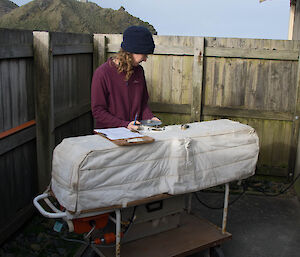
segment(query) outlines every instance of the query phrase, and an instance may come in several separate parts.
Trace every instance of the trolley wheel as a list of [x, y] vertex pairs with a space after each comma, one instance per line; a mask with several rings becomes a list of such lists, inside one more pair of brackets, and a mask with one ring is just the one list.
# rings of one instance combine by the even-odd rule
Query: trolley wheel
[[218, 246], [210, 248], [210, 257], [225, 257], [225, 256], [220, 246]]

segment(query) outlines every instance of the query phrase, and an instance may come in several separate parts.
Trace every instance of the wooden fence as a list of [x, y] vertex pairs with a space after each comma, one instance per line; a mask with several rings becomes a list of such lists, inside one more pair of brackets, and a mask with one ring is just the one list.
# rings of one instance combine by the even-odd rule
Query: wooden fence
[[0, 200], [1, 204], [0, 219], [0, 242], [2, 241], [18, 228], [27, 219], [32, 215], [34, 209], [30, 205], [33, 195], [37, 193], [37, 176], [36, 153], [35, 126], [34, 118], [35, 118], [33, 86], [33, 41], [32, 32], [28, 31], [0, 30], [0, 130], [1, 134], [0, 155]]
[[93, 70], [93, 35], [52, 33], [0, 29], [0, 169], [0, 200], [1, 204], [0, 219], [0, 244], [20, 227], [33, 214], [32, 198], [45, 189], [50, 180], [51, 158], [53, 149], [64, 137], [91, 134], [93, 125], [90, 109], [90, 87]]
[[71, 34], [40, 32], [34, 32], [34, 41], [35, 53], [34, 57], [35, 63], [36, 114], [37, 129], [36, 130], [37, 136], [40, 140], [37, 141], [37, 156], [39, 172], [38, 178], [40, 191], [44, 189], [50, 181], [52, 154], [54, 147], [65, 137], [90, 134], [92, 133], [92, 120], [90, 110], [90, 87], [93, 70], [93, 36], [85, 34]]
[[[154, 55], [150, 56], [144, 65], [152, 110], [167, 124], [224, 118], [234, 119], [253, 126], [259, 134], [261, 148], [258, 169], [259, 174], [291, 177], [294, 173], [299, 124], [299, 41], [291, 41], [164, 36], [154, 36], [156, 46]], [[122, 35], [99, 34], [95, 35], [22, 31], [0, 29], [0, 200], [2, 204], [0, 215], [0, 243], [20, 226], [33, 212], [32, 199], [39, 192], [44, 191], [50, 180], [52, 150], [64, 137], [91, 134], [93, 126], [90, 109], [90, 87], [93, 70], [119, 49]]]
[[[292, 177], [294, 173], [296, 150], [298, 138], [299, 122], [299, 41], [250, 39], [213, 38], [167, 36], [154, 36], [156, 46], [154, 55], [149, 57], [144, 65], [152, 109], [162, 119], [165, 124], [225, 118], [236, 120], [250, 125], [256, 129], [260, 139], [260, 153], [257, 174]], [[102, 35], [102, 42], [105, 42], [106, 52], [103, 56], [109, 56], [119, 50], [119, 46], [122, 39], [122, 35]]]

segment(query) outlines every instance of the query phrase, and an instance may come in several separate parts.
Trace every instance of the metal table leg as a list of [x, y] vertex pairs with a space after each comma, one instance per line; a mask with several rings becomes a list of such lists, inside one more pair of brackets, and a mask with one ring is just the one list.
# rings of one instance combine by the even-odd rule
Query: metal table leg
[[226, 231], [227, 218], [228, 208], [229, 191], [229, 183], [226, 183], [225, 186], [225, 191], [224, 204], [223, 215], [222, 230], [223, 235]]
[[116, 257], [120, 257], [120, 248], [121, 232], [121, 214], [120, 209], [116, 209], [115, 211], [116, 215]]

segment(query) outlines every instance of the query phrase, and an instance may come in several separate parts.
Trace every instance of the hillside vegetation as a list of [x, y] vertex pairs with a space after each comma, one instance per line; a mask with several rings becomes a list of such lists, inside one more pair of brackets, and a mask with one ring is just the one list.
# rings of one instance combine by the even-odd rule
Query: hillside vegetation
[[0, 17], [9, 12], [18, 7], [19, 6], [14, 3], [8, 0], [0, 0]]
[[73, 0], [35, 0], [25, 5], [15, 9], [0, 17], [0, 28], [12, 28], [34, 30], [56, 31], [61, 32], [88, 33], [122, 33], [128, 26], [135, 25], [139, 25], [147, 27], [153, 34], [156, 34], [156, 30], [147, 22], [145, 22], [131, 15], [122, 7], [118, 10], [114, 10], [109, 8], [102, 8], [93, 2], [84, 3]]

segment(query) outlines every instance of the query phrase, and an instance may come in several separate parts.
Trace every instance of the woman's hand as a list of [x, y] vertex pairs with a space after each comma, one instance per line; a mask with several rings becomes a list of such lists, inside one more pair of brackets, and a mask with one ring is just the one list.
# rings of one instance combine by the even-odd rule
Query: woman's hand
[[151, 120], [157, 121], [161, 121], [159, 118], [155, 117], [154, 116]]
[[[128, 129], [132, 131], [137, 131], [139, 127], [138, 125], [140, 125], [140, 122], [138, 121], [132, 121], [128, 124], [127, 129]], [[135, 122], [135, 126], [134, 124]]]

